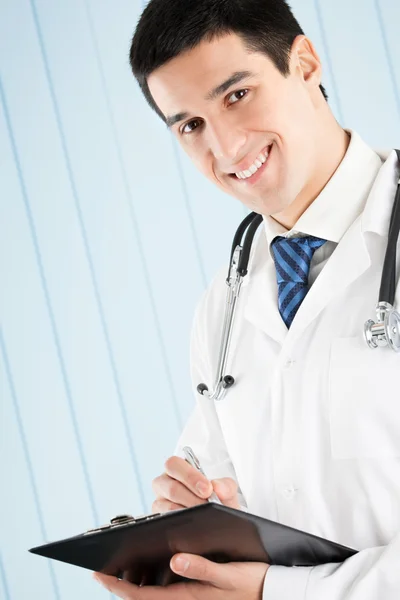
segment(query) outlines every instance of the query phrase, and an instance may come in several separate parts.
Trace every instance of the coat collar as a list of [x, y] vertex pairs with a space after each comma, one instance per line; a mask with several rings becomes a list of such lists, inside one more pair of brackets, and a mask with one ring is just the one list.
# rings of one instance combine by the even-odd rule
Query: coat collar
[[388, 153], [380, 153], [381, 158], [385, 161], [379, 172], [371, 190], [366, 207], [363, 212], [361, 225], [363, 233], [370, 232], [374, 232], [381, 236], [387, 236], [388, 232], [393, 203], [399, 182], [400, 172], [400, 168], [395, 150]]

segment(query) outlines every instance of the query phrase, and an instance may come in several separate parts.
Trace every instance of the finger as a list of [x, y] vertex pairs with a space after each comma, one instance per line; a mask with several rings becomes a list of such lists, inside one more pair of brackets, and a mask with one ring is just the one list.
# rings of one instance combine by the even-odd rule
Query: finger
[[212, 481], [213, 488], [218, 497], [224, 505], [233, 508], [240, 509], [240, 506], [238, 494], [238, 485], [233, 479], [229, 478], [223, 478], [221, 479], [217, 479]]
[[205, 476], [192, 466], [185, 460], [177, 456], [173, 456], [168, 459], [165, 464], [165, 470], [167, 475], [180, 482], [198, 497], [203, 498], [208, 498], [212, 492], [212, 487], [210, 481]]
[[[153, 491], [157, 497], [161, 497], [186, 507], [193, 506], [200, 504], [205, 501], [190, 490], [186, 485], [166, 474], [164, 474], [154, 479], [152, 485]], [[210, 492], [211, 495], [212, 487], [210, 481], [208, 484]]]
[[207, 582], [219, 588], [226, 589], [230, 589], [230, 578], [229, 569], [227, 569], [227, 565], [215, 563], [200, 556], [187, 554], [177, 554], [171, 559], [170, 564], [171, 569], [176, 573], [187, 578], [203, 582]]
[[129, 568], [124, 571], [123, 572], [121, 577], [119, 578], [131, 583], [139, 585], [141, 583], [140, 579], [142, 572], [139, 565], [135, 564]]
[[96, 581], [102, 585], [106, 589], [116, 596], [124, 600], [188, 600], [189, 596], [184, 593], [184, 588], [178, 589], [179, 584], [172, 584], [168, 586], [145, 586], [141, 587], [123, 580], [118, 579], [115, 577], [106, 575], [99, 573], [94, 573], [93, 575]]
[[187, 507], [180, 504], [178, 504], [164, 498], [157, 498], [152, 505], [152, 513], [165, 513], [170, 512], [176, 510], [180, 510]]
[[113, 594], [125, 600], [142, 600], [143, 596], [140, 596], [140, 588], [136, 585], [123, 580], [118, 579], [115, 577], [106, 575], [99, 573], [94, 573], [93, 576], [95, 580], [99, 583], [106, 589]]

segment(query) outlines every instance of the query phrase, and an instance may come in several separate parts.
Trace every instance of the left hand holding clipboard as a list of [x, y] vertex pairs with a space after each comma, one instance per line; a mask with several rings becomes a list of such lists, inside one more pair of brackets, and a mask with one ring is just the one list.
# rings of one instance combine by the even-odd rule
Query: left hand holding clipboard
[[140, 587], [123, 580], [97, 573], [94, 574], [96, 580], [108, 590], [116, 596], [125, 600], [262, 600], [263, 584], [269, 565], [255, 562], [238, 562], [223, 564], [218, 564], [199, 556], [184, 554], [178, 554], [173, 557], [170, 564], [172, 571], [193, 581], [175, 583], [165, 587], [155, 586], [146, 586]]

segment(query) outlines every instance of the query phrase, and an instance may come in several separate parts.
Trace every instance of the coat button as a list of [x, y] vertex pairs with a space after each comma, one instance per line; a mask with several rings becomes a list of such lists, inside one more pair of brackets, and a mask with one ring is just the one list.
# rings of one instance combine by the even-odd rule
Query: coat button
[[298, 489], [293, 486], [288, 486], [282, 490], [282, 493], [285, 498], [290, 499], [294, 498], [298, 490]]
[[290, 369], [295, 363], [295, 361], [291, 359], [287, 359], [284, 363], [284, 365], [283, 365], [285, 369]]

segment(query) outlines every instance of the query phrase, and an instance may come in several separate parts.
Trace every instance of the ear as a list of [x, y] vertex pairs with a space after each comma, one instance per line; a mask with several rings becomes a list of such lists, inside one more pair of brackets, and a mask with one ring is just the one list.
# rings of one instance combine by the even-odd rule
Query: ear
[[295, 39], [292, 45], [290, 57], [290, 69], [291, 73], [297, 73], [301, 78], [305, 85], [311, 89], [318, 89], [321, 83], [322, 71], [322, 67], [320, 59], [312, 42], [305, 35], [298, 35]]

